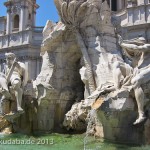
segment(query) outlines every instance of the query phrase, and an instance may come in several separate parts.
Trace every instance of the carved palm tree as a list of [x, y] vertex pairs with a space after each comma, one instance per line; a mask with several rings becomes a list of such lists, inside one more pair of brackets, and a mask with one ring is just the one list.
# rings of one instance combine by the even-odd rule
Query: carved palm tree
[[89, 8], [88, 6], [90, 5], [89, 0], [54, 0], [55, 3], [62, 21], [67, 27], [67, 28], [71, 29], [74, 34], [75, 34], [76, 38], [81, 50], [83, 57], [84, 62], [87, 69], [87, 74], [89, 79], [89, 83], [90, 95], [94, 90], [95, 92], [96, 86], [95, 81], [93, 73], [91, 61], [89, 56], [87, 48], [85, 44], [85, 42], [81, 34], [80, 30], [80, 26], [81, 24], [84, 20], [86, 13]]

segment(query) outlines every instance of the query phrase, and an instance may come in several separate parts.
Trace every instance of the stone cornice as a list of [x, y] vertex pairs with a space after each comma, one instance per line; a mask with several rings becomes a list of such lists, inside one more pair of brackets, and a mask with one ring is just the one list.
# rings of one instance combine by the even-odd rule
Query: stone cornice
[[127, 13], [127, 10], [125, 9], [122, 10], [114, 12], [112, 10], [112, 15], [119, 16], [121, 16]]
[[[18, 60], [22, 62], [23, 61], [29, 60], [34, 61], [42, 61], [42, 57], [40, 56], [30, 56], [27, 55], [23, 56], [18, 56], [17, 59]], [[6, 63], [5, 62], [5, 58], [0, 58], [0, 64]]]
[[4, 48], [0, 48], [0, 53], [5, 52], [3, 51], [7, 52], [5, 51], [19, 50], [23, 48], [31, 48], [35, 49], [40, 48], [38, 49], [42, 48], [39, 46], [28, 44], [24, 44], [26, 45], [21, 45], [8, 47]]
[[125, 8], [128, 10], [129, 9], [136, 9], [140, 7], [145, 7], [150, 6], [150, 3], [146, 4], [143, 4], [130, 7]]
[[35, 60], [34, 61], [38, 60], [42, 60], [42, 57], [40, 56], [29, 56], [25, 55], [27, 56], [20, 56], [19, 55], [18, 60], [33, 60], [31, 61]]
[[[11, 1], [8, 1], [3, 4], [7, 7], [10, 6], [11, 6], [15, 3]], [[34, 7], [34, 8], [38, 9], [40, 6], [39, 5], [35, 3], [31, 3]], [[20, 7], [27, 8], [29, 7], [24, 5]], [[29, 0], [29, 2], [30, 2], [30, 1]]]
[[143, 23], [139, 24], [132, 24], [130, 25], [126, 24], [125, 26], [121, 26], [124, 28], [133, 29], [137, 30], [135, 29], [139, 29], [144, 28], [142, 29], [149, 28], [150, 27], [150, 23]]

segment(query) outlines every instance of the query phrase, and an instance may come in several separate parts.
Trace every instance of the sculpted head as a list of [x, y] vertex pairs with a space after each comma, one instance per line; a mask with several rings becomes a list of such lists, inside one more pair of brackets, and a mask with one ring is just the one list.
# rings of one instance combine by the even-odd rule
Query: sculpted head
[[13, 53], [5, 53], [6, 61], [7, 65], [10, 66], [12, 65], [16, 57], [17, 56]]
[[129, 40], [129, 43], [138, 45], [138, 46], [146, 44], [146, 39], [141, 35], [140, 34], [137, 38]]
[[140, 42], [144, 44], [146, 43], [146, 39], [144, 37], [140, 37], [138, 38], [139, 42]]

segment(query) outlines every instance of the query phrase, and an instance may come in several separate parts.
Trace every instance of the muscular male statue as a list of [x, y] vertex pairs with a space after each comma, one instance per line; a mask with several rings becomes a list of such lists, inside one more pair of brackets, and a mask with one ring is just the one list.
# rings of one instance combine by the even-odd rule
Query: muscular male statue
[[23, 88], [25, 85], [27, 81], [26, 71], [25, 68], [25, 64], [20, 62], [18, 62], [16, 61], [16, 57], [14, 53], [7, 53], [5, 54], [6, 60], [6, 64], [4, 70], [4, 72], [6, 76], [7, 81], [10, 86], [14, 92], [15, 97], [17, 102], [17, 111], [20, 112], [20, 111], [22, 112], [23, 110], [21, 106], [23, 90]]
[[144, 93], [142, 87], [141, 89], [141, 85], [147, 83], [149, 80], [150, 82], [150, 44], [146, 44], [146, 40], [142, 37], [141, 37], [136, 41], [138, 41], [137, 43], [135, 42], [134, 44], [129, 41], [129, 42], [120, 41], [120, 46], [125, 49], [129, 52], [134, 53], [140, 52], [141, 54], [137, 63], [135, 67], [134, 65], [133, 72], [134, 72], [133, 76], [131, 80], [131, 83], [133, 87], [138, 108], [138, 113], [139, 115], [137, 119], [134, 123], [135, 124], [137, 124], [145, 120], [146, 117], [144, 111]]

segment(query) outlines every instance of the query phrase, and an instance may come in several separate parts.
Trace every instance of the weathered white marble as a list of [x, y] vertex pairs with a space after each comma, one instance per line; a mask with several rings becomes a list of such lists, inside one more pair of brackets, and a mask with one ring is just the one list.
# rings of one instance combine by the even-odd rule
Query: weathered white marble
[[[148, 103], [150, 98], [149, 93], [149, 53], [146, 51], [149, 50], [149, 46], [143, 38], [136, 38], [131, 40], [132, 36], [127, 37], [127, 31], [132, 28], [132, 24], [140, 25], [144, 20], [145, 12], [143, 12], [143, 1], [128, 1], [128, 7], [126, 12], [120, 10], [120, 14], [113, 15], [112, 19], [110, 8], [106, 1], [98, 0], [85, 1], [71, 0], [55, 0], [56, 6], [62, 20], [56, 24], [50, 21], [47, 22], [43, 32], [43, 40], [41, 48], [42, 63], [41, 72], [37, 75], [39, 70], [33, 71], [38, 61], [33, 56], [29, 61], [25, 61], [28, 72], [32, 77], [36, 75], [36, 79], [28, 82], [23, 91], [24, 97], [22, 100], [23, 107], [26, 113], [19, 118], [21, 124], [16, 124], [25, 132], [37, 131], [50, 132], [55, 128], [59, 128], [63, 125], [66, 129], [85, 130], [88, 124], [88, 131], [93, 135], [103, 137], [107, 139], [119, 142], [142, 143], [149, 140], [144, 138], [149, 127], [149, 121], [143, 126], [145, 118], [149, 119], [149, 115], [145, 116], [146, 111], [148, 115], [149, 107]], [[6, 113], [9, 106], [9, 97], [5, 98], [9, 88], [5, 88], [6, 93], [0, 93], [4, 95], [5, 103], [1, 103]], [[33, 44], [38, 44], [41, 39], [37, 37], [35, 33], [31, 32], [35, 36], [33, 41], [29, 38], [25, 38], [25, 41], [29, 42], [37, 41]], [[15, 45], [15, 41], [8, 41], [5, 34], [1, 44], [5, 45], [10, 44]], [[12, 33], [10, 38], [16, 37], [16, 41], [20, 42], [21, 39], [17, 33]], [[116, 1], [117, 9], [124, 8], [123, 2]], [[29, 25], [24, 32], [19, 33], [26, 34], [32, 30]], [[122, 34], [125, 40], [118, 39], [117, 34]], [[126, 23], [126, 32], [121, 26]], [[18, 131], [17, 126], [13, 126], [14, 131]], [[21, 11], [21, 17], [24, 13], [23, 9], [17, 11]], [[137, 16], [138, 12], [141, 12], [141, 17]], [[26, 27], [22, 25], [19, 29], [20, 30]], [[142, 30], [137, 30], [141, 33], [145, 32]], [[139, 126], [138, 130], [133, 124]], [[20, 53], [24, 54], [25, 48]], [[134, 14], [127, 16], [129, 12]], [[4, 82], [3, 87], [8, 84]], [[26, 43], [20, 43], [21, 46]], [[9, 33], [12, 28], [10, 26]], [[149, 29], [145, 34], [149, 33]], [[138, 107], [135, 104], [137, 101]], [[136, 34], [134, 30], [134, 37]], [[11, 18], [10, 14], [7, 15]], [[135, 12], [133, 13], [133, 7]]]
[[[134, 54], [136, 59], [132, 61], [130, 55], [133, 57], [133, 53], [128, 53], [119, 49], [115, 32], [119, 32], [115, 28], [112, 23], [110, 10], [106, 2], [102, 3], [102, 1], [94, 1], [94, 0], [89, 3], [89, 1], [80, 2], [78, 1], [63, 1], [55, 0], [56, 5], [62, 20], [66, 27], [54, 37], [55, 34], [50, 34], [51, 42], [57, 39], [57, 41], [65, 41], [65, 43], [70, 42], [65, 39], [59, 37], [63, 37], [68, 29], [74, 34], [72, 42], [76, 40], [78, 48], [81, 52], [80, 62], [82, 62], [80, 71], [81, 79], [85, 85], [85, 99], [82, 105], [81, 110], [85, 109], [89, 109], [93, 102], [97, 101], [97, 96], [103, 100], [98, 104], [101, 109], [99, 109], [99, 114], [104, 113], [106, 116], [106, 121], [104, 116], [99, 115], [102, 125], [104, 134], [108, 139], [114, 139], [114, 133], [118, 137], [122, 136], [122, 133], [117, 131], [113, 133], [113, 127], [118, 127], [119, 125], [120, 130], [123, 130], [122, 126], [123, 115], [127, 116], [129, 114], [125, 112], [127, 111], [134, 114], [125, 121], [132, 123], [136, 120], [134, 124], [138, 124], [145, 120], [144, 111], [141, 107], [143, 116], [136, 119], [136, 112], [134, 109], [134, 104], [133, 102], [134, 96], [137, 101], [137, 95], [132, 93], [133, 86], [132, 78], [134, 75], [135, 65], [138, 57], [142, 62], [143, 60], [139, 57], [142, 55], [136, 52]], [[72, 109], [67, 113], [65, 118], [64, 125], [68, 128], [75, 128], [76, 123], [76, 118], [78, 118], [79, 113], [74, 111], [75, 109], [73, 106]], [[52, 49], [50, 46], [57, 44], [48, 43], [48, 39], [44, 42], [46, 48], [50, 47], [50, 52]], [[110, 117], [110, 127], [107, 126], [107, 116]], [[141, 5], [136, 9], [139, 9], [144, 4], [141, 2], [133, 5]], [[70, 12], [69, 10], [72, 10], [76, 8], [76, 14]], [[137, 23], [138, 17], [134, 16], [134, 22]], [[113, 134], [106, 133], [107, 129], [111, 130]], [[121, 112], [118, 116], [119, 119], [116, 119], [116, 114]], [[131, 140], [133, 143], [134, 139], [132, 135]], [[62, 51], [64, 51], [65, 47], [66, 46], [62, 47]], [[125, 136], [125, 140], [128, 141], [127, 136]], [[148, 67], [148, 62], [144, 64]], [[59, 76], [61, 76], [62, 72], [59, 72]], [[128, 128], [126, 123], [124, 128]], [[137, 132], [137, 137], [141, 133]], [[135, 12], [135, 16], [139, 13]], [[128, 19], [128, 20], [132, 20], [132, 17]], [[61, 54], [62, 58], [65, 54]], [[75, 116], [71, 115], [75, 112]], [[130, 134], [134, 134], [135, 130]], [[149, 80], [146, 80], [147, 85]], [[76, 108], [78, 104], [75, 104]], [[115, 123], [113, 119], [117, 121]], [[141, 19], [142, 23], [144, 21]], [[141, 101], [141, 106], [143, 106]], [[120, 137], [120, 142], [122, 139]]]

